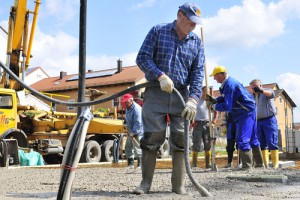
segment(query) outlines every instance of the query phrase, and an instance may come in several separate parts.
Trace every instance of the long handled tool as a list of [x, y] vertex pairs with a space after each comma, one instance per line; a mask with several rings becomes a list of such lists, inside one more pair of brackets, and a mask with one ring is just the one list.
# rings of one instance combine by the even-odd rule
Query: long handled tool
[[[215, 147], [216, 139], [215, 135], [213, 131], [212, 122], [211, 112], [211, 108], [208, 108], [209, 126], [210, 136], [212, 152], [212, 171], [216, 171], [218, 170], [217, 167], [215, 160]], [[206, 87], [206, 91], [212, 93], [212, 89], [210, 92], [208, 85], [208, 77], [207, 73], [206, 60], [204, 63], [205, 81]], [[201, 26], [201, 37], [203, 45], [204, 45], [204, 43], [203, 30]]]
[[130, 131], [126, 125], [124, 125], [127, 131], [128, 135], [126, 136], [130, 137], [131, 137], [131, 138], [135, 145], [136, 146], [140, 148], [140, 144], [133, 135], [132, 137], [131, 135], [132, 135]]

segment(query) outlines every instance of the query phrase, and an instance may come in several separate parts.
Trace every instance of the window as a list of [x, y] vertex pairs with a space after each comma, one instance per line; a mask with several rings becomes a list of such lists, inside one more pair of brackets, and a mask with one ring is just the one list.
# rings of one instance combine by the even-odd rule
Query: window
[[[68, 111], [72, 111], [76, 109], [75, 108], [74, 106], [68, 106]], [[71, 99], [67, 101], [71, 103], [74, 102], [76, 101], [74, 99]]]
[[12, 109], [13, 105], [12, 104], [12, 95], [2, 94], [0, 94], [0, 108], [5, 109]]
[[285, 117], [289, 116], [288, 115], [287, 110], [287, 108], [284, 109], [285, 113]]
[[279, 97], [279, 103], [282, 103], [282, 99], [283, 98]]

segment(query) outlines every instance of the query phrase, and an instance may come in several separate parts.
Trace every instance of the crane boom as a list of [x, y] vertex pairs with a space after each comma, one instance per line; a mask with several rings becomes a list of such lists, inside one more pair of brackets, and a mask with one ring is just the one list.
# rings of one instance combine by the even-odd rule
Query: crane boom
[[[8, 23], [8, 29], [7, 52], [7, 65], [13, 73], [24, 80], [24, 74], [29, 65], [31, 49], [37, 19], [38, 11], [40, 0], [35, 0], [35, 9], [33, 13], [27, 9], [27, 0], [15, 0], [14, 4], [11, 8]], [[8, 88], [13, 89], [18, 91], [23, 89], [20, 84], [16, 81], [10, 78], [8, 74], [4, 73], [0, 83], [2, 88]], [[29, 14], [33, 14], [33, 22], [31, 27], [29, 43], [27, 43], [28, 40]]]

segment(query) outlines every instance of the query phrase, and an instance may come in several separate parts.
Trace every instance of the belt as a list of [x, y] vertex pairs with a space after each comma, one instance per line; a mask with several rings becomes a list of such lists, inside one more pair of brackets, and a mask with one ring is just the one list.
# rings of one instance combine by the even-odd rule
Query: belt
[[201, 123], [209, 123], [209, 121], [207, 120], [196, 120], [196, 122]]
[[258, 119], [258, 121], [263, 120], [269, 119], [275, 116], [276, 115], [271, 115], [271, 116], [263, 118]]
[[182, 86], [184, 87], [175, 87], [178, 91], [182, 91], [187, 89], [187, 86]]

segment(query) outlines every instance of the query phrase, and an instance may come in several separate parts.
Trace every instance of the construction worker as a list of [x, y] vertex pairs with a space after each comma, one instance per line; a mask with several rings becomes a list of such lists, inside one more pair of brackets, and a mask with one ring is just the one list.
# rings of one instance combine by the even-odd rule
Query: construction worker
[[210, 76], [211, 77], [213, 76], [216, 81], [221, 84], [220, 90], [221, 96], [217, 97], [216, 99], [211, 96], [207, 94], [207, 106], [215, 110], [223, 112], [227, 111], [231, 113], [233, 121], [236, 122], [236, 140], [240, 153], [242, 164], [242, 170], [252, 169], [252, 152], [256, 167], [263, 167], [262, 154], [261, 156], [260, 144], [257, 138], [256, 133], [256, 106], [254, 98], [252, 96], [243, 85], [233, 78], [227, 75], [227, 69], [223, 66], [216, 66]]
[[[184, 120], [193, 120], [196, 112], [197, 103], [201, 95], [201, 89], [203, 80], [205, 56], [202, 41], [196, 34], [192, 32], [201, 20], [200, 15], [200, 9], [195, 3], [186, 3], [179, 7], [177, 14], [177, 20], [171, 23], [156, 25], [150, 30], [143, 43], [137, 56], [136, 63], [145, 74], [147, 81], [152, 82], [158, 82], [161, 87], [147, 87], [144, 93], [143, 112], [144, 137], [141, 139], [142, 159], [142, 180], [139, 186], [132, 192], [136, 194], [144, 194], [149, 193], [151, 186], [155, 168], [157, 152], [165, 140], [167, 123], [167, 114], [170, 118], [170, 133], [169, 140], [172, 157], [172, 162], [173, 166], [171, 179], [172, 187], [172, 192], [179, 194], [185, 194], [185, 179], [186, 173], [184, 159]], [[186, 102], [185, 107], [173, 90], [174, 87], [178, 90]]]
[[134, 159], [137, 158], [137, 167], [140, 168], [141, 162], [141, 157], [142, 153], [139, 144], [140, 140], [143, 135], [142, 113], [142, 109], [140, 105], [135, 102], [134, 102], [133, 98], [131, 94], [126, 94], [122, 96], [121, 101], [122, 107], [126, 109], [126, 115], [125, 119], [126, 125], [128, 131], [128, 135], [126, 140], [125, 149], [125, 153], [128, 163], [128, 168], [134, 168]]
[[[200, 149], [202, 141], [203, 141], [205, 153], [205, 166], [207, 169], [211, 168], [211, 142], [210, 137], [209, 122], [208, 109], [207, 109], [205, 100], [206, 94], [206, 86], [202, 86], [202, 94], [198, 102], [197, 106], [197, 110], [194, 122], [192, 124], [193, 129], [192, 136], [192, 167], [197, 167], [197, 164], [198, 152], [200, 152]], [[212, 122], [213, 126], [216, 122], [217, 118], [217, 112], [213, 110], [213, 118]]]
[[263, 158], [264, 163], [266, 168], [268, 168], [269, 162], [269, 149], [271, 152], [271, 157], [272, 163], [274, 168], [277, 169], [279, 164], [278, 143], [278, 128], [276, 116], [276, 110], [274, 100], [275, 95], [273, 90], [269, 88], [262, 88], [262, 84], [259, 79], [255, 79], [250, 82], [250, 86], [253, 92], [253, 95], [256, 100], [257, 110], [257, 135], [260, 142]]

